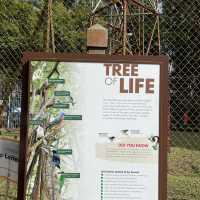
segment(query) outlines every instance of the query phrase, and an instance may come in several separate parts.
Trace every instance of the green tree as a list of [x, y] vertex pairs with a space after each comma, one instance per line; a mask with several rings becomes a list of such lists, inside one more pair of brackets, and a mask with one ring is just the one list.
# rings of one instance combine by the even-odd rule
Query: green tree
[[198, 6], [200, 1], [196, 0], [191, 1], [189, 0], [184, 0], [174, 1], [168, 0], [164, 2], [164, 14], [162, 17], [161, 29], [162, 37], [161, 35], [163, 52], [168, 54], [170, 57], [172, 62], [173, 70], [171, 73], [171, 85], [170, 85], [172, 94], [171, 97], [172, 124], [176, 127], [179, 127], [183, 125], [183, 115], [185, 112], [189, 112], [189, 116], [191, 117], [192, 127], [200, 127], [199, 123], [200, 115], [199, 117], [200, 109], [199, 105], [200, 101], [199, 95], [200, 95], [199, 89], [200, 85], [199, 76], [200, 75], [199, 70], [200, 70], [199, 63], [199, 31], [200, 27], [199, 18], [200, 16]]
[[[23, 51], [44, 51], [44, 40], [47, 28], [47, 0], [42, 1], [30, 0], [18, 1], [20, 0], [0, 0], [0, 62], [0, 68], [1, 82], [6, 88], [6, 95], [3, 99], [8, 99], [9, 94], [15, 84], [16, 80], [20, 78], [21, 68], [21, 56]], [[56, 52], [84, 52], [86, 49], [86, 30], [88, 19], [89, 8], [87, 5], [86, 1], [79, 1], [78, 5], [72, 7], [65, 5], [63, 0], [55, 0], [53, 3], [53, 18]]]
[[59, 1], [55, 2], [53, 10], [54, 16], [53, 20], [54, 20], [55, 37], [56, 43], [56, 49], [57, 51], [66, 52], [82, 52], [86, 51], [86, 30], [88, 22], [88, 18], [89, 8], [86, 4], [82, 3], [79, 4], [75, 7], [68, 7], [64, 6], [63, 2]]

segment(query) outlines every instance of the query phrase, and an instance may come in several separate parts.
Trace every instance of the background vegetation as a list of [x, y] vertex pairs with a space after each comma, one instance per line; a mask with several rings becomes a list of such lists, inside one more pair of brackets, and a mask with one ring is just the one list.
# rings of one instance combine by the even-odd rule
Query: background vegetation
[[[200, 26], [199, 20], [200, 16], [199, 9], [200, 4], [199, 0], [165, 0], [163, 3], [163, 14], [161, 17], [161, 31], [162, 53], [170, 56], [170, 80], [171, 114], [171, 127], [172, 133], [171, 137], [172, 145], [169, 155], [169, 169], [168, 194], [169, 200], [200, 200], [200, 138], [199, 134], [200, 124], [200, 66], [199, 49], [200, 41], [200, 36], [199, 32]], [[21, 55], [23, 51], [43, 51], [47, 24], [47, 13], [41, 11], [45, 10], [46, 0], [0, 0], [0, 95], [0, 99], [4, 98], [5, 102], [7, 102], [14, 86], [20, 77], [21, 64], [20, 63]], [[73, 52], [77, 53], [86, 51], [86, 32], [90, 10], [89, 1], [85, 0], [76, 1], [70, 0], [54, 0], [53, 9], [53, 17], [55, 36], [56, 51], [61, 52]], [[190, 118], [190, 124], [186, 126], [182, 125], [184, 124], [183, 114], [187, 111]]]

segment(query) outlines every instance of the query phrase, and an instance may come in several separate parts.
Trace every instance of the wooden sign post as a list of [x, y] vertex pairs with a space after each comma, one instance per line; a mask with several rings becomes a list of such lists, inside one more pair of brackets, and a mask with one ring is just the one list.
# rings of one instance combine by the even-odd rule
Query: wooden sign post
[[88, 29], [87, 34], [87, 41], [88, 53], [91, 54], [105, 54], [105, 52], [108, 46], [108, 30], [102, 26], [98, 24], [96, 24]]

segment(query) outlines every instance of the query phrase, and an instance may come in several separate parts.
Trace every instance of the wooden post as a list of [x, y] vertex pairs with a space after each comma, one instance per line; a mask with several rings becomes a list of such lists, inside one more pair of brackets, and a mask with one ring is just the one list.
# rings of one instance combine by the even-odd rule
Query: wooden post
[[92, 26], [87, 30], [87, 44], [88, 54], [105, 54], [108, 46], [108, 30], [99, 24], [96, 24]]

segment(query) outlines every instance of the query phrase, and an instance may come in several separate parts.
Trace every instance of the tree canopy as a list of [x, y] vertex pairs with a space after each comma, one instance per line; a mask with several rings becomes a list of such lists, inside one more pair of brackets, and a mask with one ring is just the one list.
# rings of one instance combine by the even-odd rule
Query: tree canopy
[[[21, 63], [21, 56], [23, 51], [44, 51], [45, 36], [47, 29], [47, 0], [42, 1], [38, 0], [1, 0], [0, 3], [0, 58], [0, 68], [1, 82], [7, 87], [7, 91], [4, 96], [5, 100], [8, 98], [9, 92], [15, 83], [20, 77]], [[86, 30], [88, 21], [89, 7], [85, 1], [80, 1], [78, 5], [72, 6], [68, 3], [72, 1], [54, 0], [52, 9], [56, 51], [59, 52], [84, 52], [86, 48], [85, 40], [86, 36]]]

